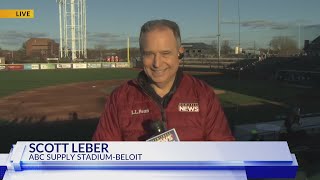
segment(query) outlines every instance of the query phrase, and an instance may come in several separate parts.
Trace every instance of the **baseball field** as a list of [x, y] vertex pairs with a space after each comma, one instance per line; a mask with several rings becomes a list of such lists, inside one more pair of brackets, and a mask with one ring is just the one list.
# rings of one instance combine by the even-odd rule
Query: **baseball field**
[[[104, 106], [105, 99], [115, 87], [129, 79], [135, 78], [140, 70], [136, 69], [73, 69], [51, 70], [25, 71], [0, 71], [0, 124], [4, 125], [13, 124], [48, 122], [89, 119], [94, 118], [98, 118]], [[290, 107], [299, 105], [304, 113], [311, 113], [317, 111], [320, 104], [315, 99], [319, 98], [318, 92], [318, 88], [298, 87], [270, 80], [257, 80], [253, 78], [246, 78], [238, 79], [228, 74], [209, 72], [198, 72], [186, 71], [191, 74], [205, 81], [212, 86], [218, 95], [231, 124], [241, 124], [262, 122], [275, 120], [278, 116], [285, 115]]]
[[[100, 114], [103, 110], [105, 102], [105, 98], [109, 95], [111, 91], [125, 81], [136, 77], [140, 70], [138, 69], [125, 69], [110, 68], [106, 69], [71, 69], [12, 71], [0, 71], [0, 136], [1, 140], [0, 153], [7, 153], [11, 147], [16, 141], [27, 140], [90, 140], [97, 124]], [[317, 99], [320, 99], [319, 88], [303, 87], [282, 83], [272, 80], [258, 80], [251, 76], [239, 78], [231, 74], [211, 72], [202, 72], [186, 71], [190, 74], [205, 81], [212, 86], [216, 93], [219, 97], [229, 121], [232, 126], [243, 124], [264, 122], [276, 120], [280, 116], [285, 115], [290, 107], [297, 105], [301, 107], [302, 113], [312, 113], [318, 111], [320, 103]], [[316, 167], [308, 162], [306, 164], [302, 158], [302, 164], [311, 172], [317, 171]], [[299, 172], [298, 176], [302, 176], [303, 173]]]

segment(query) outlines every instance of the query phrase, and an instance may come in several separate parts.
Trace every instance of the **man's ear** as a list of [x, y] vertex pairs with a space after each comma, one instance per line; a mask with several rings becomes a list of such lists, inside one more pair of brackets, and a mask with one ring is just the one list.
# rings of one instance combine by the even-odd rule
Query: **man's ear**
[[180, 46], [179, 51], [178, 49], [179, 53], [183, 54], [185, 49], [183, 48], [185, 47]]
[[182, 47], [180, 47], [178, 51], [179, 51], [178, 54], [178, 58], [181, 60], [184, 56], [184, 48]]

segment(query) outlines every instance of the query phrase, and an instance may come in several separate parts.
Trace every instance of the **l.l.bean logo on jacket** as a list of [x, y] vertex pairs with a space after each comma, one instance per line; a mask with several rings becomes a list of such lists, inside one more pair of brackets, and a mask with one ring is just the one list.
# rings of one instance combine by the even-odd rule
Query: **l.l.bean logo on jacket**
[[149, 113], [149, 109], [137, 109], [135, 110], [131, 110], [131, 115], [144, 114], [145, 114]]

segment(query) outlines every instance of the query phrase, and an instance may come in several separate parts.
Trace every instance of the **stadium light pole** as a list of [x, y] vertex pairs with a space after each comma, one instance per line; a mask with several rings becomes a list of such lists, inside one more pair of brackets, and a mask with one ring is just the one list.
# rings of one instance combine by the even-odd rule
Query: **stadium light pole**
[[[240, 20], [240, 0], [238, 0], [238, 46], [240, 50], [240, 23], [241, 25]], [[238, 80], [240, 80], [240, 73], [241, 69], [240, 62], [240, 53], [238, 53], [238, 61], [239, 67], [238, 76]]]
[[300, 52], [300, 24], [299, 22], [298, 29], [298, 48]]
[[[238, 0], [238, 45], [240, 51], [240, 0]], [[238, 86], [240, 86], [240, 73], [241, 69], [240, 58], [240, 53], [238, 53], [238, 62], [239, 66], [238, 75]], [[239, 112], [239, 105], [237, 102], [236, 108], [236, 112]]]
[[218, 36], [217, 34], [218, 38], [218, 70], [220, 67], [220, 56], [221, 49], [220, 45], [221, 47], [220, 42], [220, 0], [218, 0]]
[[301, 23], [299, 23], [298, 26], [298, 49], [300, 54], [303, 48], [302, 46], [301, 48], [301, 32], [302, 34], [302, 38], [304, 43], [304, 25], [302, 25], [302, 33], [301, 30]]

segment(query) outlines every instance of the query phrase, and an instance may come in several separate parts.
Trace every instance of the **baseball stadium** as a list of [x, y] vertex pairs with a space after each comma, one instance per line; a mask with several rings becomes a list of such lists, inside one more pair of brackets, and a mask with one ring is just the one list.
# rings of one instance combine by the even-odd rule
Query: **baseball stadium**
[[[90, 141], [106, 104], [106, 99], [115, 88], [127, 81], [136, 78], [139, 72], [143, 70], [143, 64], [138, 47], [130, 47], [129, 39], [122, 38], [122, 48], [105, 48], [104, 46], [92, 48], [86, 47], [86, 26], [81, 17], [84, 13], [78, 19], [79, 32], [71, 38], [65, 35], [75, 33], [63, 22], [69, 22], [60, 19], [60, 44], [49, 38], [38, 38], [32, 37], [21, 43], [23, 48], [17, 51], [0, 49], [0, 152], [5, 153], [9, 152], [12, 145], [18, 141]], [[314, 39], [306, 40], [303, 46], [284, 50], [273, 48], [240, 48], [237, 43], [233, 46], [224, 41], [224, 48], [215, 48], [207, 43], [197, 42], [182, 42], [185, 52], [180, 64], [180, 68], [184, 72], [202, 80], [209, 84], [218, 97], [226, 115], [233, 134], [237, 141], [287, 141], [291, 151], [296, 155], [299, 163], [299, 169], [296, 180], [310, 179], [315, 180], [320, 178], [320, 112], [320, 33]], [[60, 7], [60, 14], [64, 15], [68, 13], [63, 11], [65, 0], [57, 0]]]
[[[1, 152], [8, 152], [12, 144], [19, 140], [90, 140], [98, 122], [100, 115], [104, 108], [105, 100], [114, 88], [130, 79], [136, 78], [137, 74], [141, 71], [140, 67], [133, 67], [127, 62], [84, 63], [56, 64], [52, 63], [42, 64], [18, 64], [2, 65], [3, 69], [0, 73], [1, 88], [0, 111]], [[240, 70], [228, 69], [216, 69], [214, 60], [209, 60], [213, 68], [200, 68], [194, 63], [195, 69], [190, 66], [191, 61], [186, 58], [184, 63], [190, 63], [188, 68], [181, 66], [185, 73], [192, 74], [208, 83], [219, 97], [237, 140], [272, 140], [287, 140], [292, 149], [298, 156], [302, 167], [307, 167], [312, 172], [317, 165], [313, 165], [319, 151], [319, 144], [317, 140], [320, 133], [318, 103], [315, 99], [320, 99], [319, 90], [319, 77], [317, 73], [309, 80], [284, 80], [274, 77], [273, 70], [279, 74], [282, 70], [273, 69], [269, 72], [261, 72], [258, 68], [268, 69], [262, 66], [272, 66], [268, 63], [274, 63], [282, 61], [275, 57], [267, 63], [254, 60], [255, 64], [250, 61], [249, 66], [247, 60], [239, 60], [236, 65], [232, 63], [228, 66], [238, 66]], [[301, 108], [300, 120], [301, 124], [295, 128], [294, 133], [288, 134], [283, 123], [294, 106]], [[297, 58], [287, 61], [283, 66], [293, 66]], [[300, 70], [287, 70], [287, 72], [300, 72]], [[317, 62], [310, 58], [305, 61]]]

